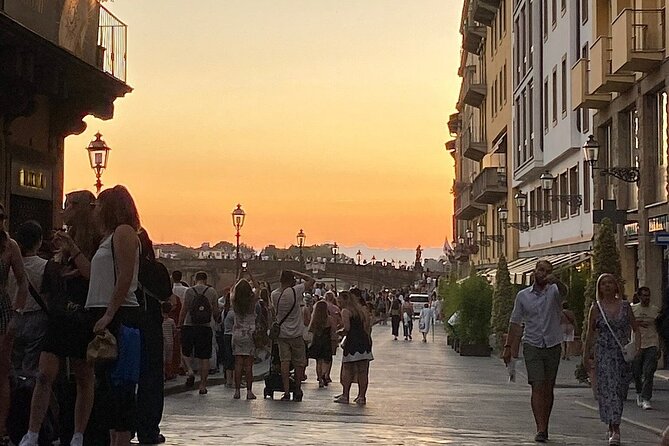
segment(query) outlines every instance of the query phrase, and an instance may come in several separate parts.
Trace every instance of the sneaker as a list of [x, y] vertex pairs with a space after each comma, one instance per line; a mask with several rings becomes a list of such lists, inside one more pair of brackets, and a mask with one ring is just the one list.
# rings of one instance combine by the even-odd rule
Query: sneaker
[[343, 395], [341, 395], [333, 400], [336, 403], [347, 404], [349, 403], [349, 399]]
[[640, 394], [637, 394], [636, 399], [636, 403], [638, 407], [642, 407], [643, 401], [643, 399]]
[[608, 442], [609, 446], [620, 446], [620, 434], [616, 433], [615, 433], [610, 437]]
[[641, 408], [644, 410], [648, 410], [652, 409], [651, 403], [649, 401], [643, 400], [642, 403]]
[[290, 393], [284, 393], [281, 399], [281, 401], [290, 401]]
[[[38, 446], [38, 434], [33, 433], [29, 432], [24, 435], [18, 446]], [[0, 437], [0, 445], [7, 445], [11, 444], [9, 441], [9, 436], [5, 437]]]
[[544, 443], [547, 441], [548, 437], [546, 432], [537, 432], [534, 438], [534, 441], [537, 442]]

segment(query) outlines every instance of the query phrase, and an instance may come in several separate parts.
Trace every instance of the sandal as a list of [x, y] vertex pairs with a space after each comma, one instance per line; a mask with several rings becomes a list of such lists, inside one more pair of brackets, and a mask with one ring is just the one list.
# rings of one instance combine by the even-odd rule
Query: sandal
[[341, 395], [334, 399], [335, 404], [336, 403], [347, 404], [349, 404], [349, 398], [344, 396], [345, 395]]
[[251, 392], [247, 392], [246, 400], [253, 400], [257, 399], [256, 395]]
[[355, 401], [356, 404], [359, 405], [366, 405], [366, 397], [357, 397]]
[[233, 396], [233, 399], [240, 399], [240, 391], [238, 390], [236, 390]]

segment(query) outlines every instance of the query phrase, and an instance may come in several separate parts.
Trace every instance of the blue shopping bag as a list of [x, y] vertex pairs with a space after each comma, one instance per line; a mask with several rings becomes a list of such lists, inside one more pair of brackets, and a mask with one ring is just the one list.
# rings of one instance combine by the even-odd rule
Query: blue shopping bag
[[117, 334], [118, 354], [118, 358], [111, 370], [111, 379], [112, 385], [118, 387], [137, 384], [139, 380], [141, 361], [141, 335], [139, 329], [128, 327], [122, 324]]

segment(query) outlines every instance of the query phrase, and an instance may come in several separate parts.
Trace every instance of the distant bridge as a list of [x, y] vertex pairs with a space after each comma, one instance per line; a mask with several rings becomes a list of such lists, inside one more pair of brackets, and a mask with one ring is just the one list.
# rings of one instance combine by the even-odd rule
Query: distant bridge
[[[377, 290], [383, 287], [394, 288], [409, 286], [419, 279], [421, 274], [420, 270], [397, 269], [389, 265], [375, 264], [357, 265], [348, 263], [320, 262], [308, 263], [303, 270], [299, 261], [257, 260], [247, 260], [247, 268], [257, 280], [270, 282], [273, 286], [278, 286], [281, 271], [287, 269], [306, 272], [318, 280], [337, 279], [338, 290], [351, 286]], [[183, 274], [183, 280], [189, 283], [194, 283], [194, 276], [197, 272], [202, 271], [207, 273], [210, 284], [220, 292], [225, 288], [233, 285], [237, 267], [237, 261], [233, 259], [169, 259], [161, 258], [160, 261], [164, 263], [170, 272], [180, 270]]]

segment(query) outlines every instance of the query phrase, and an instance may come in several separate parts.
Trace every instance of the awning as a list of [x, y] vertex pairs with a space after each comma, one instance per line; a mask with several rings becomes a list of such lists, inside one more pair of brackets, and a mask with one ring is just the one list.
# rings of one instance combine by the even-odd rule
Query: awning
[[[532, 257], [530, 258], [520, 258], [512, 261], [507, 264], [509, 271], [520, 266], [533, 261], [537, 258]], [[497, 270], [496, 268], [487, 271], [482, 274], [486, 277], [491, 284], [494, 284], [495, 282]]]
[[532, 273], [536, 264], [539, 260], [547, 260], [553, 265], [553, 269], [556, 270], [578, 264], [586, 260], [589, 256], [590, 252], [581, 251], [581, 252], [570, 253], [554, 255], [540, 258], [535, 258], [535, 261], [528, 265], [521, 271], [514, 271], [515, 274], [511, 276], [512, 283], [529, 286], [532, 281]]

